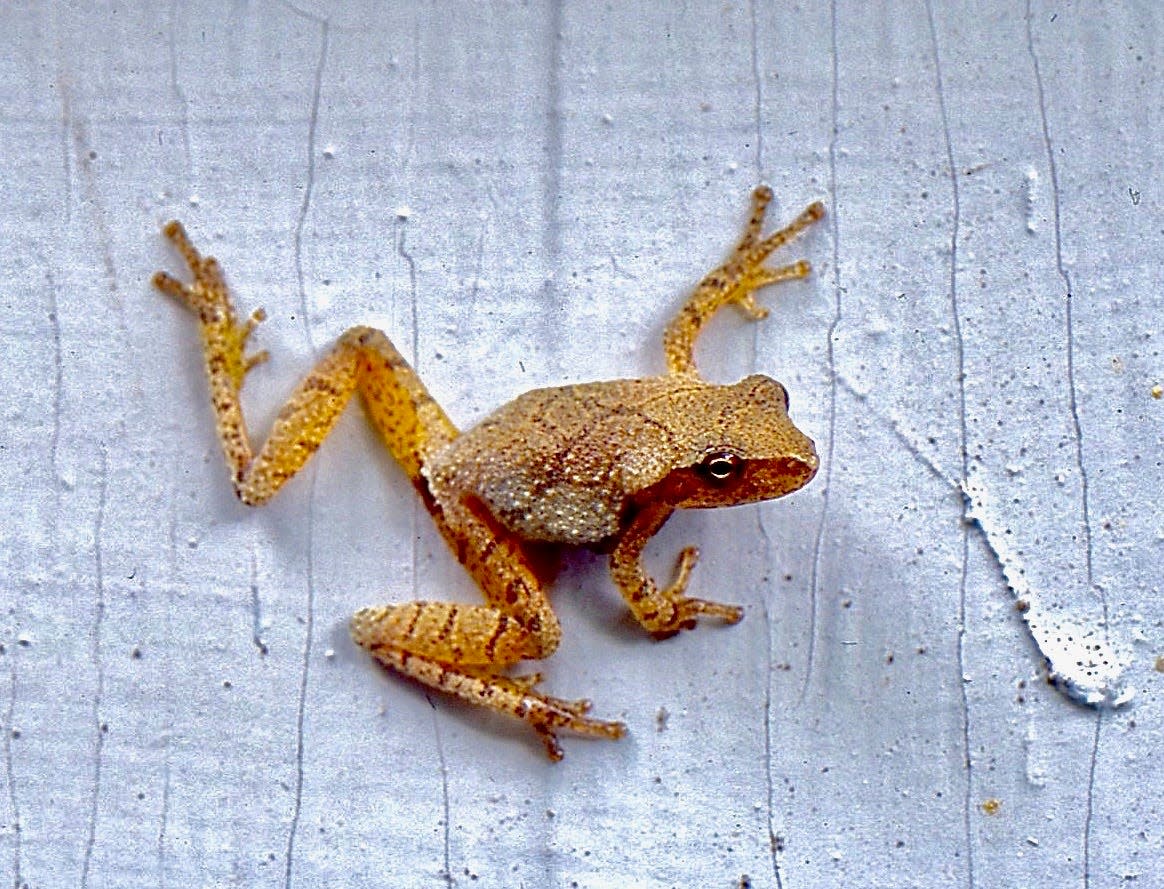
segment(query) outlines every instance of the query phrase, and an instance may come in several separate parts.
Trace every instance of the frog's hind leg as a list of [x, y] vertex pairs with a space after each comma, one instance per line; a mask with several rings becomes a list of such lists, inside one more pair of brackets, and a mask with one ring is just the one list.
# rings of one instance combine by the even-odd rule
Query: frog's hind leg
[[425, 460], [456, 437], [458, 431], [384, 333], [363, 326], [349, 330], [300, 382], [279, 413], [267, 440], [255, 453], [241, 407], [240, 394], [246, 373], [267, 359], [265, 351], [247, 357], [244, 345], [264, 313], [257, 311], [245, 322], [239, 323], [220, 267], [214, 257], [203, 257], [191, 243], [180, 223], [170, 222], [163, 231], [182, 254], [194, 277], [188, 285], [161, 271], [152, 278], [157, 288], [181, 301], [198, 316], [212, 404], [216, 414], [217, 431], [238, 498], [250, 506], [265, 503], [307, 462], [330, 432], [353, 393], [360, 391], [369, 417], [387, 447], [418, 487], [424, 487], [420, 472]]
[[824, 215], [824, 205], [815, 201], [788, 225], [764, 238], [760, 234], [766, 210], [772, 198], [771, 189], [765, 185], [754, 190], [752, 211], [741, 239], [726, 262], [705, 276], [664, 333], [664, 348], [669, 372], [674, 374], [697, 373], [693, 352], [696, 339], [704, 326], [720, 308], [735, 302], [753, 321], [766, 317], [768, 311], [756, 303], [754, 293], [762, 287], [783, 281], [804, 278], [810, 274], [811, 266], [805, 259], [773, 269], [762, 264], [774, 250], [793, 239]]
[[[351, 622], [352, 638], [385, 666], [427, 686], [485, 708], [523, 720], [537, 732], [551, 760], [560, 761], [564, 755], [555, 733], [564, 730], [584, 735], [614, 740], [626, 734], [624, 724], [588, 718], [590, 700], [564, 700], [534, 690], [541, 674], [507, 677], [496, 672], [506, 665], [499, 659], [510, 655], [519, 660], [521, 630], [518, 622], [488, 606], [435, 602], [414, 602], [401, 605], [366, 608], [356, 613]], [[458, 658], [471, 657], [470, 649], [488, 647], [496, 641], [493, 664], [458, 663]], [[481, 647], [473, 644], [484, 638]]]
[[488, 604], [472, 605], [427, 601], [364, 609], [352, 619], [352, 636], [387, 666], [436, 689], [527, 721], [539, 734], [553, 760], [562, 756], [554, 731], [563, 729], [603, 738], [620, 738], [626, 730], [622, 724], [585, 718], [590, 702], [563, 700], [534, 691], [538, 676], [508, 677], [499, 672], [522, 659], [547, 657], [557, 646], [561, 631], [531, 559], [520, 542], [494, 523], [483, 506], [438, 503], [423, 472], [427, 462], [459, 433], [388, 338], [379, 331], [362, 326], [348, 331], [298, 385], [278, 415], [270, 435], [256, 454], [241, 409], [240, 392], [247, 372], [266, 358], [266, 353], [246, 356], [245, 343], [262, 316], [261, 311], [239, 324], [220, 268], [213, 258], [200, 256], [179, 224], [173, 221], [164, 230], [190, 266], [194, 281], [187, 285], [161, 271], [154, 276], [154, 286], [180, 300], [198, 316], [218, 433], [238, 497], [246, 504], [257, 505], [268, 501], [314, 454], [353, 395], [359, 392], [372, 425], [415, 485], [450, 547], [481, 586]]
[[544, 659], [556, 649], [561, 629], [523, 544], [494, 523], [484, 508], [472, 503], [446, 504], [434, 512], [434, 518], [458, 558], [479, 583], [488, 604], [474, 605], [440, 602], [418, 602], [361, 609], [351, 620], [352, 637], [386, 666], [441, 691], [528, 722], [542, 740], [551, 759], [560, 760], [563, 754], [555, 733], [561, 730], [615, 740], [626, 733], [623, 723], [587, 718], [588, 700], [568, 701], [535, 690], [539, 675], [507, 677], [501, 671], [523, 659]]

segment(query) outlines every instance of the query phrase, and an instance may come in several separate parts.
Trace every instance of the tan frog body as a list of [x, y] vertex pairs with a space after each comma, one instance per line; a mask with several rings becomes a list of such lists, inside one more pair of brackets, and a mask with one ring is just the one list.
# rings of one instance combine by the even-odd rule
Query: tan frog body
[[265, 503], [304, 465], [329, 433], [353, 393], [360, 391], [369, 420], [410, 478], [451, 549], [480, 586], [486, 605], [423, 601], [361, 609], [351, 620], [352, 637], [383, 664], [426, 685], [524, 720], [538, 733], [554, 761], [563, 756], [555, 734], [560, 729], [614, 740], [626, 733], [624, 724], [586, 717], [590, 702], [561, 700], [535, 690], [541, 675], [507, 676], [503, 671], [521, 660], [546, 658], [557, 648], [562, 630], [547, 597], [543, 544], [589, 545], [609, 552], [611, 576], [640, 625], [658, 638], [693, 628], [700, 615], [735, 624], [743, 616], [740, 607], [685, 596], [684, 591], [698, 554], [690, 547], [681, 551], [675, 582], [659, 588], [640, 564], [644, 545], [677, 508], [729, 506], [780, 497], [807, 484], [819, 466], [813, 444], [789, 420], [787, 394], [779, 383], [758, 374], [726, 387], [701, 380], [692, 355], [699, 332], [720, 307], [735, 303], [753, 320], [768, 314], [753, 299], [757, 288], [810, 274], [805, 260], [778, 268], [764, 267], [763, 259], [824, 215], [823, 205], [815, 202], [785, 228], [761, 239], [760, 231], [771, 190], [757, 187], [745, 234], [727, 261], [704, 278], [665, 332], [666, 375], [535, 390], [512, 400], [466, 432], [459, 432], [384, 334], [368, 327], [352, 328], [297, 386], [256, 455], [248, 434], [238, 397], [247, 371], [268, 358], [265, 352], [246, 356], [245, 342], [263, 315], [260, 309], [240, 325], [216, 260], [200, 256], [177, 221], [164, 228], [194, 274], [190, 286], [158, 271], [153, 284], [198, 314], [217, 430], [238, 498], [250, 506]]

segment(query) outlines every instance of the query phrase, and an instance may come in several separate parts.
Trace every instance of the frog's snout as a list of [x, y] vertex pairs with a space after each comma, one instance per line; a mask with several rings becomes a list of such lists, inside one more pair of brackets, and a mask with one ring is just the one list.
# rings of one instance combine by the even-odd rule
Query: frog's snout
[[800, 470], [797, 488], [806, 484], [817, 474], [820, 467], [820, 460], [813, 441], [801, 433], [803, 441], [799, 456], [795, 458]]
[[806, 481], [810, 480], [818, 472], [820, 465], [820, 460], [815, 450], [815, 447], [810, 444], [810, 451], [807, 460], [805, 461], [806, 467]]

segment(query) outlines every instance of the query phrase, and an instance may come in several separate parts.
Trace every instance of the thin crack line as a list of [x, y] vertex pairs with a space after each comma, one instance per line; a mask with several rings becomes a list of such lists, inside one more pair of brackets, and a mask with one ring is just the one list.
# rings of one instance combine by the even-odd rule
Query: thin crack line
[[192, 170], [193, 154], [189, 130], [189, 106], [187, 97], [179, 82], [176, 43], [176, 24], [179, 6], [178, 0], [172, 0], [169, 13], [168, 33], [169, 74], [171, 90], [180, 109], [180, 128], [185, 158], [187, 185], [191, 184], [193, 180]]
[[[313, 647], [315, 591], [314, 584], [314, 510], [317, 473], [313, 466], [310, 477], [305, 548], [306, 590], [306, 610], [303, 655], [296, 713], [295, 779], [293, 809], [285, 853], [284, 889], [290, 889], [293, 880], [295, 844], [301, 816], [304, 779], [305, 713]], [[330, 35], [330, 21], [306, 13], [290, 4], [283, 4], [297, 15], [315, 22], [320, 28], [320, 48], [314, 76], [307, 139], [307, 160], [306, 183], [295, 230], [294, 251], [296, 274], [304, 334], [310, 349], [315, 353], [315, 345], [310, 322], [302, 260], [303, 233], [315, 185], [315, 147], [323, 76], [326, 65]]]
[[766, 784], [767, 823], [769, 839], [769, 850], [771, 865], [777, 889], [783, 889], [783, 884], [778, 847], [779, 843], [775, 828], [775, 790], [772, 775], [772, 759], [771, 712], [773, 661], [772, 657], [771, 624], [771, 617], [766, 598], [762, 606], [768, 643], [766, 649], [766, 676], [764, 706], [764, 753]]
[[20, 889], [23, 882], [22, 873], [22, 830], [21, 813], [16, 783], [12, 744], [14, 736], [15, 703], [17, 692], [17, 652], [15, 647], [11, 653], [9, 677], [10, 681], [10, 696], [4, 726], [4, 743], [5, 769], [9, 800], [13, 821], [13, 889]]
[[[1063, 261], [1061, 215], [1057, 166], [1051, 142], [1042, 75], [1033, 35], [1031, 1], [1026, 0], [1025, 21], [1028, 52], [1032, 63], [1039, 108], [1042, 139], [1051, 181], [1055, 260], [1057, 272], [1065, 287], [1066, 367], [1070, 415], [1073, 429], [1075, 458], [1080, 477], [1082, 517], [1085, 552], [1086, 576], [1089, 590], [1098, 592], [1103, 615], [1103, 635], [1106, 644], [1110, 645], [1108, 604], [1105, 590], [1094, 583], [1093, 544], [1090, 520], [1090, 498], [1089, 479], [1083, 456], [1082, 428], [1079, 412], [1074, 360], [1073, 289], [1072, 281]], [[1094, 814], [1094, 779], [1102, 716], [1099, 712], [1097, 719], [1088, 781], [1082, 842], [1083, 888], [1090, 889], [1090, 863], [1091, 831]]]
[[[762, 88], [759, 78], [759, 69], [757, 39], [757, 26], [754, 0], [749, 3], [749, 10], [751, 30], [751, 59], [753, 79], [755, 86], [754, 119], [756, 143], [755, 166], [755, 183], [764, 182], [762, 160], [763, 155], [761, 115], [762, 101]], [[750, 351], [749, 359], [751, 370], [755, 370], [762, 328], [760, 324], [751, 324]], [[758, 518], [758, 522], [762, 523], [762, 519]]]
[[60, 43], [59, 22], [54, 21], [54, 28], [57, 32], [56, 48], [57, 58], [56, 85], [60, 94], [61, 112], [60, 126], [58, 134], [62, 177], [64, 184], [64, 213], [63, 228], [67, 231], [71, 224], [72, 215], [73, 179], [72, 153], [69, 148], [70, 137], [73, 127], [71, 100], [71, 84], [63, 67], [63, 60], [66, 56]]
[[1086, 797], [1086, 810], [1083, 833], [1083, 884], [1086, 889], [1090, 886], [1091, 866], [1090, 841], [1094, 816], [1094, 800], [1095, 782], [1101, 733], [1103, 722], [1103, 710], [1098, 710], [1095, 716], [1095, 724], [1090, 756]]
[[[1082, 430], [1078, 404], [1074, 357], [1075, 350], [1073, 316], [1074, 291], [1072, 281], [1063, 261], [1061, 218], [1057, 166], [1052, 148], [1041, 71], [1033, 40], [1030, 0], [1026, 2], [1026, 25], [1028, 50], [1032, 60], [1039, 106], [1042, 136], [1052, 187], [1052, 196], [1055, 260], [1057, 272], [1064, 284], [1066, 296], [1065, 306], [1066, 352], [1069, 404], [1075, 444], [1075, 457], [1081, 481], [1083, 530], [1085, 541], [1086, 571], [1089, 588], [1096, 589], [1094, 581], [1092, 532], [1090, 522], [1089, 479], [1083, 457]], [[1100, 586], [1099, 591], [1105, 621], [1104, 630], [1105, 640], [1109, 642], [1107, 630], [1108, 606], [1105, 592]]]
[[758, 34], [755, 0], [751, 0], [749, 7], [751, 30], [751, 60], [752, 72], [755, 90], [754, 103], [754, 114], [756, 149], [755, 154], [755, 163], [759, 181], [763, 181], [763, 169], [764, 146], [762, 120], [763, 96], [763, 86], [759, 61]]
[[490, 220], [488, 216], [481, 220], [481, 225], [478, 235], [473, 278], [470, 289], [469, 298], [469, 309], [475, 312], [479, 295], [481, 280], [483, 272], [484, 244], [487, 226]]
[[256, 548], [252, 537], [250, 548], [250, 585], [252, 636], [252, 642], [262, 657], [269, 653], [269, 648], [262, 636], [262, 604], [258, 579], [258, 572]]
[[285, 856], [284, 889], [292, 887], [294, 861], [294, 851], [301, 815], [304, 780], [305, 722], [306, 701], [309, 684], [309, 673], [313, 649], [315, 592], [314, 583], [314, 507], [317, 477], [318, 473], [312, 467], [309, 490], [305, 550], [306, 598], [305, 635], [296, 714], [295, 779], [293, 811], [287, 841]]
[[[164, 667], [164, 679], [167, 685], [165, 730], [162, 739], [162, 782], [161, 809], [156, 840], [157, 878], [159, 889], [166, 889], [166, 862], [169, 822], [172, 788], [171, 740], [174, 729], [174, 719], [173, 696], [167, 692], [172, 677], [171, 662], [167, 656]], [[172, 597], [167, 595], [164, 617], [164, 629], [167, 645], [172, 646], [173, 640], [172, 617]], [[173, 534], [173, 513], [171, 504], [171, 549]]]
[[558, 287], [556, 277], [559, 273], [562, 254], [561, 222], [560, 213], [561, 181], [563, 160], [562, 93], [561, 70], [563, 59], [562, 6], [561, 0], [553, 0], [549, 17], [549, 69], [547, 73], [546, 154], [546, 174], [543, 178], [542, 247], [547, 267], [542, 297], [552, 303]]
[[[397, 253], [407, 266], [409, 278], [409, 305], [411, 329], [410, 333], [411, 357], [413, 369], [420, 374], [419, 347], [419, 318], [416, 262], [405, 246], [407, 219], [398, 216], [396, 223], [396, 245]], [[414, 601], [420, 599], [417, 584], [419, 565], [418, 537], [420, 502], [414, 498], [412, 502], [410, 513], [411, 541], [411, 572]]]
[[406, 240], [406, 220], [398, 218], [396, 245], [398, 254], [404, 261], [408, 269], [409, 285], [409, 306], [410, 314], [412, 363], [414, 369], [418, 374], [420, 370], [419, 337], [418, 277], [415, 260], [405, 246]]
[[819, 597], [819, 581], [824, 545], [824, 538], [829, 512], [835, 449], [838, 387], [834, 339], [842, 317], [842, 294], [839, 269], [839, 236], [837, 188], [837, 156], [839, 125], [839, 76], [837, 7], [836, 0], [831, 1], [830, 39], [831, 65], [831, 134], [828, 151], [830, 210], [832, 245], [832, 284], [834, 295], [834, 313], [827, 330], [826, 350], [830, 380], [830, 390], [828, 416], [828, 441], [825, 449], [824, 472], [824, 489], [820, 517], [814, 538], [810, 585], [810, 613], [807, 664], [797, 706], [804, 705], [812, 679], [815, 658]]
[[94, 545], [95, 611], [90, 641], [90, 652], [96, 679], [92, 710], [95, 733], [93, 783], [89, 809], [87, 835], [82, 862], [80, 881], [81, 889], [87, 889], [95, 845], [102, 778], [105, 731], [101, 718], [105, 680], [102, 646], [105, 612], [106, 607], [102, 542], [108, 491], [108, 452], [103, 444], [101, 450], [101, 471], [98, 495], [98, 509], [93, 531]]
[[[172, 787], [172, 758], [171, 741], [174, 730], [175, 719], [172, 695], [166, 693], [165, 726], [162, 741], [162, 775], [161, 808], [155, 845], [158, 888], [163, 889], [167, 886], [166, 866]], [[189, 102], [178, 75], [177, 30], [176, 26], [180, 5], [178, 0], [172, 0], [169, 11], [168, 32], [169, 75], [171, 91], [180, 110], [180, 130], [184, 154], [186, 187], [190, 190], [194, 190], [193, 151], [190, 137]], [[177, 573], [176, 551], [177, 520], [171, 491], [169, 506], [170, 581]], [[163, 620], [166, 642], [173, 646], [172, 595], [167, 595]], [[167, 656], [163, 669], [167, 693], [172, 680], [172, 663]], [[178, 461], [172, 460], [171, 471]], [[171, 478], [177, 477], [172, 471]]]
[[399, 180], [407, 184], [416, 148], [416, 115], [413, 111], [413, 105], [420, 94], [421, 48], [421, 24], [419, 15], [414, 21], [412, 41], [413, 50], [412, 65], [409, 81], [409, 106], [405, 112], [406, 126], [403, 151], [401, 155]]
[[50, 461], [50, 469], [53, 475], [53, 482], [56, 493], [56, 504], [59, 510], [60, 491], [59, 478], [59, 449], [61, 433], [61, 411], [63, 396], [63, 358], [61, 326], [59, 316], [59, 306], [56, 281], [50, 265], [46, 261], [46, 277], [48, 286], [49, 312], [52, 328], [53, 356], [53, 422], [49, 445]]
[[330, 25], [328, 19], [320, 19], [290, 7], [299, 14], [316, 22], [320, 28], [320, 50], [314, 76], [310, 114], [308, 124], [306, 181], [302, 200], [296, 223], [294, 238], [294, 260], [304, 335], [314, 353], [315, 345], [309, 318], [303, 263], [303, 236], [307, 217], [315, 186], [316, 168], [315, 159], [319, 109], [322, 87], [322, 81], [327, 59], [330, 36]]
[[[163, 679], [166, 691], [165, 726], [162, 738], [162, 782], [161, 809], [156, 841], [157, 883], [159, 889], [165, 889], [167, 884], [166, 873], [166, 863], [169, 840], [169, 825], [172, 791], [172, 741], [175, 723], [175, 697], [171, 692], [173, 681], [173, 658], [167, 654], [162, 663]], [[174, 652], [177, 647], [174, 642], [173, 620], [175, 579], [179, 574], [178, 551], [178, 521], [175, 500], [176, 483], [170, 485], [167, 500], [169, 520], [167, 529], [168, 571], [163, 619], [164, 638], [167, 652]], [[169, 461], [167, 477], [172, 480], [179, 478], [180, 461], [175, 450]]]
[[450, 850], [451, 838], [449, 793], [447, 761], [445, 755], [437, 708], [430, 695], [426, 692], [425, 697], [432, 710], [432, 715], [435, 743], [438, 754], [442, 787], [443, 825], [443, 866], [442, 877], [447, 887], [452, 887], [455, 882], [452, 875]]
[[[942, 128], [951, 189], [953, 217], [950, 237], [949, 296], [957, 364], [957, 383], [959, 407], [959, 442], [962, 479], [968, 479], [969, 467], [965, 375], [965, 345], [960, 314], [957, 281], [958, 257], [958, 238], [960, 231], [960, 195], [944, 88], [941, 59], [933, 10], [932, 0], [926, 0], [927, 21], [933, 55], [936, 93]], [[965, 778], [962, 819], [967, 861], [967, 885], [972, 888], [975, 884], [975, 861], [972, 827], [973, 763], [971, 752], [968, 690], [962, 678], [966, 673], [965, 661], [969, 532], [966, 501], [962, 498], [960, 522], [961, 551], [958, 596], [959, 625], [956, 640], [958, 679], [962, 717], [962, 738]]]

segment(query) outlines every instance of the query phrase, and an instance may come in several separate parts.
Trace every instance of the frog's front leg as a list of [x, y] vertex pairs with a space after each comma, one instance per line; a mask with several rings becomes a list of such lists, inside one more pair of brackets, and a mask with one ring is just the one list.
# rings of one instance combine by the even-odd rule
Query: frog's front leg
[[756, 303], [753, 293], [762, 287], [783, 281], [807, 277], [812, 270], [808, 261], [802, 260], [777, 268], [768, 268], [762, 263], [774, 250], [793, 239], [813, 223], [824, 217], [824, 206], [819, 201], [812, 204], [787, 226], [761, 239], [760, 233], [766, 209], [772, 198], [771, 188], [763, 184], [754, 190], [752, 212], [741, 239], [726, 262], [706, 275], [664, 333], [664, 348], [669, 372], [676, 374], [697, 374], [693, 353], [695, 342], [701, 330], [720, 308], [735, 302], [753, 321], [766, 317], [768, 311]]
[[695, 627], [697, 618], [707, 615], [733, 625], [743, 618], [741, 607], [684, 596], [690, 573], [699, 556], [695, 547], [687, 547], [680, 553], [675, 582], [662, 589], [646, 574], [641, 562], [643, 550], [647, 542], [662, 526], [674, 511], [667, 505], [649, 506], [638, 514], [623, 531], [610, 557], [611, 576], [638, 622], [656, 638], [664, 638]]
[[523, 544], [493, 521], [482, 505], [470, 500], [460, 503], [437, 503], [433, 518], [461, 562], [479, 583], [488, 605], [469, 605], [433, 601], [364, 608], [351, 621], [351, 636], [386, 666], [437, 689], [467, 701], [524, 720], [539, 734], [551, 759], [560, 760], [563, 754], [555, 733], [561, 730], [613, 740], [625, 735], [624, 724], [588, 718], [589, 700], [568, 701], [535, 691], [540, 674], [511, 677], [498, 672], [524, 659], [544, 659], [557, 648], [561, 628]]

